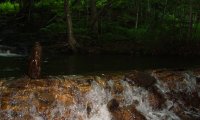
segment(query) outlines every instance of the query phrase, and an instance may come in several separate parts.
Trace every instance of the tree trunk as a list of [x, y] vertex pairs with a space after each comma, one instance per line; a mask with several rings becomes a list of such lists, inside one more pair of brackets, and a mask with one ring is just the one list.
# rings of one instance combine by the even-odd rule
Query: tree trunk
[[74, 51], [72, 52], [77, 52], [78, 43], [76, 41], [73, 34], [73, 30], [71, 17], [69, 5], [69, 0], [64, 0], [64, 9], [66, 16], [67, 30], [68, 41], [70, 48]]
[[95, 19], [97, 15], [96, 2], [96, 0], [90, 0], [91, 16], [90, 19], [91, 24], [90, 22], [91, 26], [91, 28], [94, 32], [98, 33], [98, 19], [97, 22], [93, 23], [95, 24], [91, 23], [96, 20]]
[[94, 26], [98, 20], [100, 16], [102, 16], [107, 12], [105, 11], [111, 7], [114, 0], [108, 0], [106, 4], [101, 10], [102, 11], [97, 12], [99, 13], [97, 14], [96, 15], [92, 21], [91, 22], [91, 26]]
[[31, 12], [34, 4], [34, 0], [19, 0], [18, 3], [19, 1], [19, 6], [20, 10], [19, 13], [20, 15], [24, 15], [25, 18], [28, 19], [29, 23], [30, 22], [31, 16]]
[[168, 0], [165, 1], [164, 12], [164, 16], [166, 14], [167, 4], [168, 4]]
[[138, 27], [138, 23], [139, 15], [139, 5], [137, 8], [136, 18], [135, 25], [135, 29], [139, 28]]
[[148, 4], [147, 2], [148, 6], [147, 10], [150, 14], [151, 11], [150, 6], [150, 0], [148, 0]]
[[188, 39], [191, 40], [192, 39], [192, 35], [193, 23], [193, 13], [192, 0], [190, 0], [190, 4], [189, 17], [189, 27], [188, 31], [189, 35], [188, 33]]

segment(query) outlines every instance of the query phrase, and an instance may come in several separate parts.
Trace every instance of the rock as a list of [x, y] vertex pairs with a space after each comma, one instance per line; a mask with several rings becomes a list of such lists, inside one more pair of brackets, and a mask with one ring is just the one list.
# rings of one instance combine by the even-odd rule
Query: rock
[[195, 116], [188, 114], [187, 115], [188, 111], [185, 111], [185, 108], [181, 107], [181, 104], [176, 105], [178, 104], [175, 105], [175, 107], [174, 105], [172, 109], [176, 115], [182, 120], [199, 120], [200, 118], [199, 116]]
[[107, 105], [108, 108], [110, 112], [112, 112], [118, 109], [119, 105], [119, 102], [115, 99], [113, 99], [109, 101]]
[[59, 95], [55, 95], [56, 97], [54, 98], [63, 104], [66, 105], [70, 105], [74, 104], [74, 97], [72, 95], [68, 94], [63, 94], [61, 95], [57, 94]]
[[125, 76], [125, 81], [126, 81], [130, 84], [135, 85], [146, 88], [146, 89], [151, 87], [156, 83], [156, 79], [148, 74], [146, 73], [141, 72], [137, 71], [134, 72]]
[[50, 82], [49, 80], [48, 82], [45, 80], [36, 79], [34, 80], [30, 80], [29, 82], [29, 86], [34, 87], [47, 87], [47, 82], [49, 84]]
[[121, 107], [110, 113], [113, 115], [113, 119], [116, 120], [146, 120], [146, 119], [141, 113], [136, 110], [134, 106], [129, 106], [125, 107]]
[[134, 108], [136, 107], [132, 105], [125, 107], [121, 107], [119, 106], [119, 102], [115, 99], [113, 99], [109, 101], [107, 105], [108, 109], [111, 113], [113, 116], [114, 120], [146, 120], [146, 118], [139, 112]]
[[4, 82], [3, 80], [0, 80], [0, 87], [3, 86]]
[[101, 87], [105, 88], [107, 84], [105, 79], [98, 76], [95, 76], [95, 80], [100, 86], [101, 84]]
[[197, 85], [200, 85], [200, 77], [196, 77], [196, 81]]
[[194, 69], [193, 72], [194, 76], [199, 77], [200, 77], [200, 68], [196, 69]]
[[23, 117], [23, 120], [34, 120], [34, 119], [31, 115], [27, 114], [26, 113]]
[[161, 81], [171, 90], [175, 90], [177, 87], [178, 82], [179, 84], [184, 83], [184, 81], [185, 77], [183, 73], [178, 71], [162, 70], [158, 71], [155, 71], [153, 74]]
[[157, 110], [162, 108], [165, 104], [166, 100], [162, 94], [158, 92], [157, 88], [155, 87], [149, 90], [148, 98], [148, 101], [150, 105], [152, 108]]
[[114, 83], [113, 90], [114, 94], [118, 94], [122, 93], [124, 89], [120, 82], [121, 81], [115, 81]]
[[182, 91], [177, 92], [173, 92], [175, 91], [168, 93], [167, 96], [169, 100], [173, 101], [174, 105], [173, 105], [172, 109], [181, 119], [186, 120], [199, 120], [200, 117], [195, 115], [199, 114], [200, 104], [200, 97], [199, 97], [197, 92], [190, 93], [184, 92], [186, 91], [180, 92]]
[[37, 92], [36, 97], [40, 102], [41, 104], [45, 104], [45, 105], [49, 106], [53, 103], [55, 99], [53, 95], [49, 93], [42, 91], [41, 92]]
[[9, 81], [6, 83], [8, 88], [22, 89], [26, 89], [28, 86], [28, 80], [25, 80], [21, 79], [23, 80], [18, 79], [18, 80]]
[[3, 101], [5, 102], [1, 101], [1, 109], [0, 110], [9, 110], [10, 109], [10, 105], [5, 101]]
[[86, 84], [81, 84], [77, 85], [77, 87], [80, 91], [82, 93], [86, 93], [90, 91], [91, 90], [91, 86], [92, 85], [88, 84], [84, 83]]
[[92, 104], [87, 104], [86, 108], [87, 112], [87, 117], [90, 117], [90, 114], [92, 110]]

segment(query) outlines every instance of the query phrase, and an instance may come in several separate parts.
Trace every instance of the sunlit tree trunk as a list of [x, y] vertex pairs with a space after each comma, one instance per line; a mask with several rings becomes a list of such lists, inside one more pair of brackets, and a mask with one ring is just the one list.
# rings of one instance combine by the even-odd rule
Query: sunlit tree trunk
[[76, 41], [73, 34], [72, 20], [71, 17], [69, 5], [69, 0], [64, 0], [64, 9], [66, 16], [67, 30], [68, 42], [71, 49], [75, 52], [77, 52], [78, 43]]

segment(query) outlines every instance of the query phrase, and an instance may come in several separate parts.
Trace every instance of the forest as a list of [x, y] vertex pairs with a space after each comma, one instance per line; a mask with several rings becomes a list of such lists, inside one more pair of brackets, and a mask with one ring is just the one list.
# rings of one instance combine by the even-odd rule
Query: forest
[[87, 54], [119, 54], [144, 55], [158, 56], [169, 55], [171, 56], [176, 55], [184, 56], [193, 55], [200, 55], [200, 0], [1, 0], [0, 5], [0, 44], [9, 46], [13, 46], [17, 48], [17, 51], [26, 53], [33, 46], [34, 42], [40, 42], [43, 48], [45, 54], [70, 54], [74, 53]]

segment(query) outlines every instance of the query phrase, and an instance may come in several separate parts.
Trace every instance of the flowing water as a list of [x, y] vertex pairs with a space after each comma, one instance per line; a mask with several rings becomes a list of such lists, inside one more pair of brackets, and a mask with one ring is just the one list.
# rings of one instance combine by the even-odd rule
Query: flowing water
[[[1, 97], [0, 106], [1, 104], [0, 113], [1, 120], [21, 120], [25, 119], [42, 120], [146, 120], [179, 120], [183, 119], [200, 120], [200, 90], [199, 71], [177, 71], [165, 69], [161, 70], [154, 70], [142, 72], [134, 71], [123, 73], [117, 73], [86, 76], [54, 76], [38, 80], [30, 80], [26, 77], [17, 79], [13, 78], [9, 78], [12, 80], [0, 80]], [[147, 80], [143, 82], [137, 80]]]

